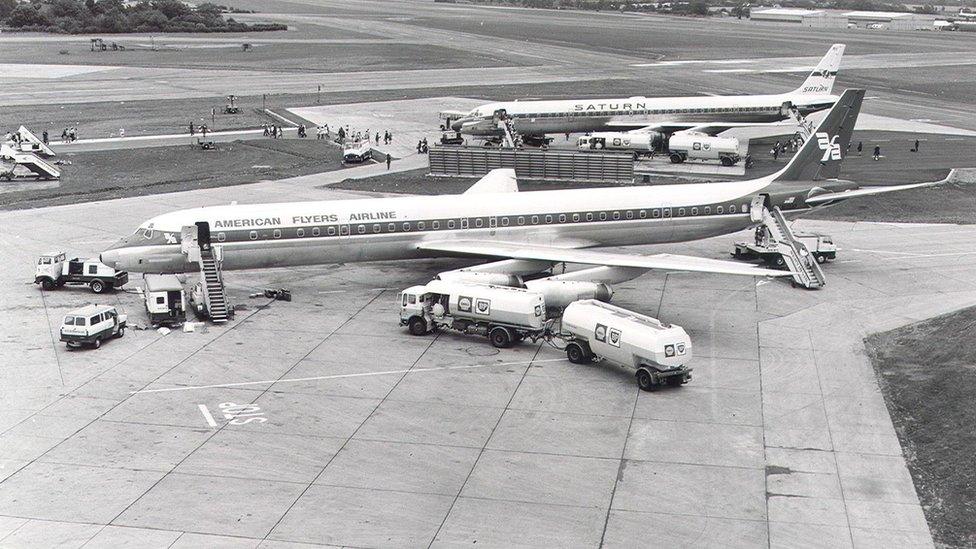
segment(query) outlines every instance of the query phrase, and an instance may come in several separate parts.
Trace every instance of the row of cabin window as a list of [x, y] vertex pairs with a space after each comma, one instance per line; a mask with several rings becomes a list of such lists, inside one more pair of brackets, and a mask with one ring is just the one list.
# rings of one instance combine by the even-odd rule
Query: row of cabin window
[[778, 109], [770, 107], [742, 108], [728, 108], [672, 109], [648, 110], [595, 111], [575, 111], [567, 113], [531, 113], [518, 116], [528, 118], [560, 118], [568, 116], [603, 116], [613, 114], [644, 115], [683, 114], [729, 113], [765, 111], [771, 112]]
[[[628, 220], [634, 219], [635, 215], [642, 219], [646, 219], [650, 210], [652, 218], [666, 217], [671, 217], [671, 208], [665, 209], [640, 210], [635, 214], [635, 210], [626, 210], [622, 215], [620, 211], [592, 213], [554, 214], [536, 215], [530, 216], [530, 225], [538, 225], [543, 218], [544, 224], [564, 223], [570, 220], [575, 223], [583, 221], [591, 222], [595, 221], [620, 220], [622, 216]], [[712, 209], [709, 205], [702, 208], [690, 207], [690, 215], [712, 215]], [[489, 227], [501, 226], [506, 227], [511, 225], [512, 217], [504, 216], [498, 218], [497, 224]], [[475, 228], [484, 228], [485, 218], [473, 218]], [[446, 221], [447, 229], [452, 230], [457, 227], [457, 220], [451, 219]], [[427, 223], [419, 220], [416, 224], [416, 230], [422, 231], [427, 229]], [[359, 224], [356, 229], [358, 234], [367, 234], [367, 225]], [[410, 232], [412, 226], [410, 222], [403, 222], [401, 232]], [[382, 224], [372, 224], [372, 233], [382, 233]], [[515, 219], [518, 226], [525, 226], [526, 216], [519, 216]], [[311, 236], [316, 237], [321, 236], [321, 229], [314, 226], [311, 230]], [[329, 236], [335, 236], [337, 232], [336, 226], [329, 226], [326, 231]], [[441, 225], [439, 220], [431, 221], [431, 230], [439, 230]], [[685, 217], [686, 208], [676, 208], [676, 217]], [[274, 229], [272, 235], [274, 239], [282, 238], [281, 229]], [[298, 228], [295, 233], [299, 237], [305, 237], [307, 233], [304, 228]], [[387, 233], [396, 232], [396, 223], [388, 223]], [[258, 231], [250, 231], [249, 236], [250, 240], [258, 240]], [[724, 206], [716, 206], [715, 214], [724, 214], [726, 210]], [[738, 207], [734, 204], [729, 204], [728, 213], [736, 213]], [[223, 243], [226, 239], [225, 233], [219, 232], [216, 239]], [[461, 222], [461, 229], [469, 228], [469, 223]], [[741, 208], [742, 213], [747, 212], [748, 206], [744, 203]], [[349, 234], [348, 230], [340, 233], [344, 235]]]

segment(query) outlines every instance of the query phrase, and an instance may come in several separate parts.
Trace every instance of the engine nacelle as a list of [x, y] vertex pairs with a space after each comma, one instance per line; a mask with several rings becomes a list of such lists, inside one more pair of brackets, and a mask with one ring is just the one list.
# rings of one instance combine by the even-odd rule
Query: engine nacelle
[[608, 284], [584, 281], [542, 279], [526, 282], [525, 287], [529, 290], [543, 294], [547, 308], [554, 309], [563, 309], [571, 303], [583, 299], [594, 299], [605, 302], [609, 302], [613, 294], [613, 290]]
[[522, 278], [518, 275], [503, 273], [481, 272], [462, 270], [456, 270], [439, 273], [434, 279], [452, 282], [460, 282], [501, 286], [517, 287], [519, 288], [524, 287]]

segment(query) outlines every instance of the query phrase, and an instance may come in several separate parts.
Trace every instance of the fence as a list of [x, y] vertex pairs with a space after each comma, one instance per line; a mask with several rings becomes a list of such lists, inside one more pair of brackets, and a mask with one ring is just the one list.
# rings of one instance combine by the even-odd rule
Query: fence
[[431, 175], [452, 176], [481, 176], [495, 168], [514, 168], [518, 177], [524, 179], [627, 183], [632, 182], [634, 177], [634, 159], [630, 153], [576, 151], [564, 150], [512, 149], [458, 146], [435, 146], [429, 150], [429, 167]]

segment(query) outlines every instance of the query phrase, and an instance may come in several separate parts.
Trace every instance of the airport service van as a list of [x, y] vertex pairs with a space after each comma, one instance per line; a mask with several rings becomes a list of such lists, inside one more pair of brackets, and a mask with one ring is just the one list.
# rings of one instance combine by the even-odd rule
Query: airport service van
[[731, 137], [721, 137], [713, 136], [702, 133], [685, 131], [674, 133], [670, 138], [668, 142], [669, 157], [672, 163], [681, 163], [690, 159], [695, 160], [719, 160], [723, 166], [731, 166], [737, 163], [741, 158], [739, 154], [739, 140]]
[[567, 342], [565, 349], [569, 360], [574, 363], [583, 364], [603, 360], [622, 367], [635, 368], [637, 383], [641, 389], [649, 391], [662, 384], [678, 386], [691, 380], [691, 369], [686, 366], [692, 356], [692, 344], [687, 332], [679, 326], [666, 324], [657, 319], [636, 313], [596, 300], [582, 300], [571, 303], [563, 312], [558, 337]]
[[183, 287], [176, 275], [146, 274], [144, 278], [144, 300], [150, 323], [154, 328], [163, 325], [175, 326], [181, 324], [185, 321], [186, 311], [186, 303]]
[[362, 163], [372, 158], [371, 144], [369, 139], [358, 141], [348, 141], [343, 144], [343, 161], [349, 163]]
[[125, 332], [127, 316], [119, 314], [114, 306], [89, 305], [69, 312], [64, 318], [60, 331], [60, 340], [66, 343], [67, 347], [72, 348], [88, 345], [98, 348], [105, 339], [123, 337]]
[[450, 329], [463, 333], [486, 336], [494, 347], [506, 348], [526, 338], [536, 339], [544, 334], [547, 326], [545, 301], [543, 294], [520, 288], [482, 284], [469, 284], [435, 280], [426, 285], [409, 288], [400, 293], [400, 324], [407, 327], [412, 335], [425, 335], [439, 328]]
[[113, 289], [119, 288], [128, 282], [128, 273], [124, 271], [118, 271], [100, 262], [96, 259], [85, 259], [75, 258], [68, 261], [64, 252], [57, 251], [44, 254], [39, 258], [36, 266], [34, 284], [40, 284], [43, 289], [50, 290], [66, 285], [87, 285], [94, 293], [101, 293]]

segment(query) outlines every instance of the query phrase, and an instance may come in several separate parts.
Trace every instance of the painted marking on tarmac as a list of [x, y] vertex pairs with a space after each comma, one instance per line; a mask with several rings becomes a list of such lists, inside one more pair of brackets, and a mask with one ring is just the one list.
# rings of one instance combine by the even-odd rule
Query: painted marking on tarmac
[[213, 416], [210, 412], [207, 406], [203, 404], [199, 404], [198, 407], [207, 422], [209, 426], [213, 427], [217, 427], [217, 424]]
[[[859, 249], [851, 249], [851, 251], [903, 256], [907, 259], [914, 259], [933, 258], [946, 257], [961, 256], [976, 255], [976, 251], [958, 252], [951, 252], [931, 254], [922, 254], [909, 252], [905, 252], [881, 250]], [[899, 258], [886, 258], [886, 260], [894, 260]]]
[[[432, 368], [420, 368], [346, 374], [340, 374], [299, 378], [242, 382], [196, 386], [179, 387], [133, 391], [129, 394], [138, 394], [168, 392], [221, 388], [228, 388], [255, 385], [274, 384], [363, 377], [409, 373], [417, 373], [437, 371], [485, 368], [495, 366], [509, 366], [561, 361], [566, 360], [562, 358], [548, 359], [521, 361]], [[204, 411], [205, 405], [199, 405], [206, 418], [210, 411]]]

